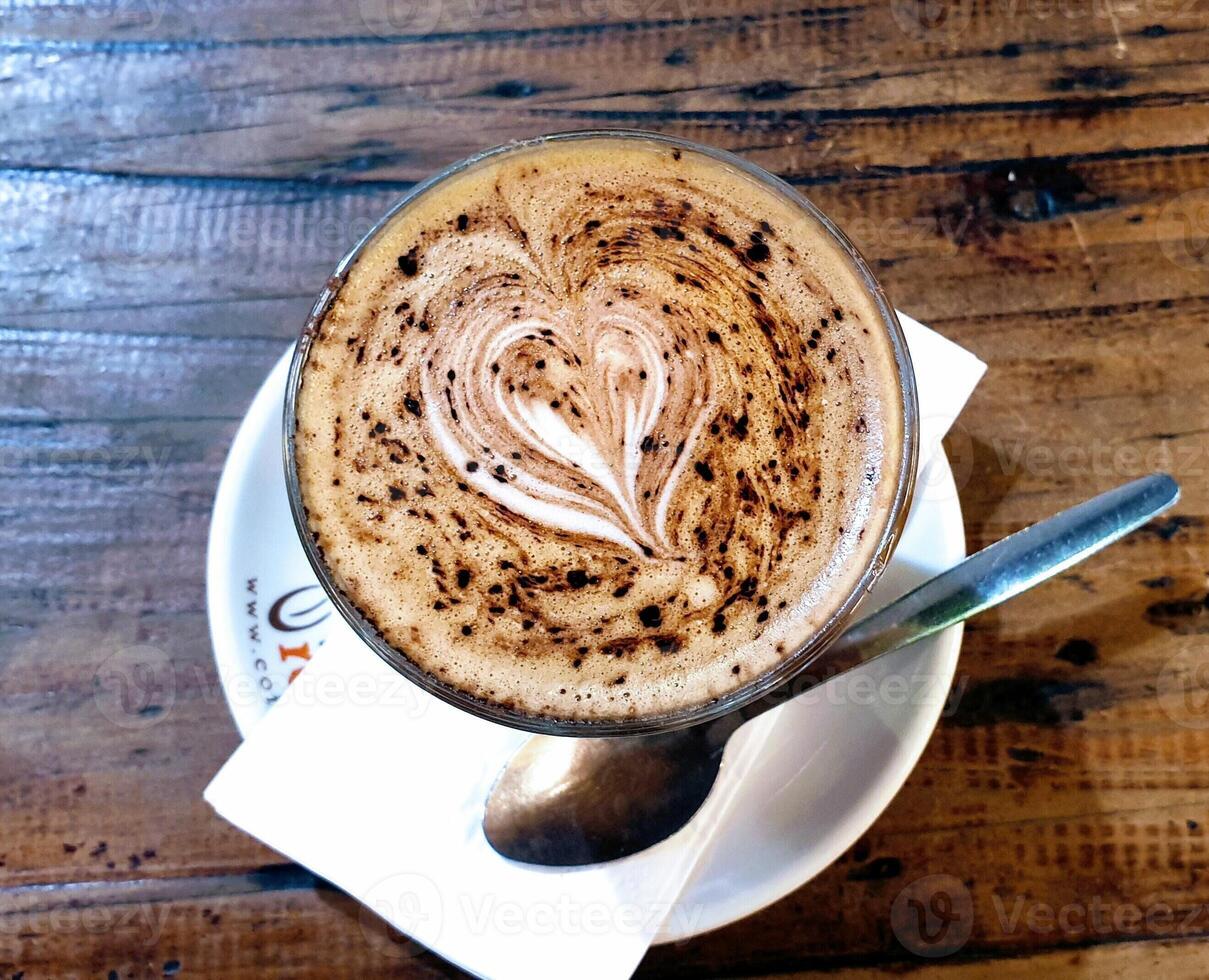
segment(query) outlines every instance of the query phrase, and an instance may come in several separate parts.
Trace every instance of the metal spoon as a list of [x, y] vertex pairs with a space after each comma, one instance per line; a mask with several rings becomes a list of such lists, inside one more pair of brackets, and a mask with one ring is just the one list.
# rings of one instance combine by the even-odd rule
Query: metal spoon
[[1176, 502], [1180, 490], [1171, 476], [1156, 474], [1126, 484], [996, 542], [854, 625], [826, 650], [811, 677], [797, 677], [738, 711], [696, 726], [658, 735], [598, 738], [533, 737], [505, 766], [487, 801], [483, 825], [488, 842], [503, 856], [522, 862], [550, 866], [575, 866], [617, 859], [652, 846], [682, 828], [701, 807], [713, 787], [729, 738], [743, 723], [830, 678], [991, 608], [1050, 578], [1132, 531]]

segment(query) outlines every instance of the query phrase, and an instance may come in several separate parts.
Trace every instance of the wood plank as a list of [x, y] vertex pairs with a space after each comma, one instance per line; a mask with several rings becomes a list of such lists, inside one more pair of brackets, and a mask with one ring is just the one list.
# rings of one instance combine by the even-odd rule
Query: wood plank
[[[740, 6], [726, 0], [525, 0], [446, 0], [438, 4], [397, 4], [384, 0], [361, 0], [345, 6], [314, 5], [298, 0], [236, 0], [151, 6], [146, 3], [112, 4], [105, 0], [64, 0], [52, 8], [22, 5], [6, 12], [5, 48], [15, 51], [145, 50], [199, 50], [247, 46], [255, 49], [373, 44], [406, 48], [453, 42], [492, 44], [573, 42], [586, 49], [604, 45], [619, 35], [662, 36], [697, 29], [705, 36], [754, 35], [806, 25], [818, 31], [819, 48], [834, 60], [881, 68], [878, 57], [905, 49], [965, 69], [990, 70], [997, 60], [1035, 59], [1048, 67], [1065, 59], [1106, 56], [1112, 60], [1087, 76], [1072, 76], [1061, 82], [1058, 90], [1124, 86], [1129, 65], [1113, 64], [1146, 58], [1143, 41], [1163, 41], [1166, 51], [1180, 57], [1195, 51], [1207, 14], [1197, 3], [1097, 5], [1072, 1], [1064, 7], [1039, 3], [957, 0], [929, 22], [927, 11], [839, 0], [824, 6], [804, 6], [795, 0], [747, 0]], [[652, 45], [652, 60], [669, 79], [681, 78], [716, 50], [705, 42], [699, 48]], [[802, 43], [799, 54], [812, 55], [815, 46]], [[979, 84], [978, 72], [968, 70], [970, 84]]]
[[[1109, 22], [1058, 17], [1041, 32], [1035, 18], [988, 2], [949, 44], [913, 37], [895, 18], [893, 5], [867, 5], [802, 11], [777, 3], [749, 11], [617, 24], [617, 30], [432, 35], [401, 46], [357, 34], [341, 44], [288, 42], [248, 48], [234, 43], [74, 42], [63, 50], [30, 41], [14, 44], [0, 98], [10, 122], [0, 140], [0, 162], [13, 166], [155, 173], [416, 180], [484, 146], [556, 130], [612, 125], [659, 129], [744, 152], [766, 167], [794, 177], [833, 177], [870, 167], [917, 167], [992, 160], [1050, 152], [1095, 153], [1209, 143], [1209, 68], [1195, 54], [1209, 16], [1184, 10], [1169, 29], [1132, 21], [1125, 60]], [[226, 22], [199, 17], [198, 30], [226, 30]], [[565, 5], [554, 4], [550, 16], [565, 17]]]
[[[300, 330], [320, 287], [341, 257], [409, 185], [339, 188], [268, 181], [127, 180], [75, 173], [0, 173], [0, 207], [27, 215], [0, 240], [7, 275], [0, 287], [3, 326], [86, 332], [128, 332], [160, 337], [159, 343], [177, 346], [196, 336], [293, 339]], [[61, 339], [47, 348], [71, 351], [71, 343]], [[181, 382], [192, 368], [182, 365], [174, 379]], [[27, 342], [31, 351], [41, 349], [31, 333]], [[199, 385], [194, 392], [205, 402], [207, 388]]]
[[1042, 817], [1031, 823], [998, 825], [990, 817], [979, 828], [920, 834], [913, 831], [882, 837], [878, 830], [810, 883], [761, 913], [682, 946], [654, 949], [647, 962], [654, 969], [772, 972], [795, 965], [918, 963], [918, 950], [929, 951], [912, 919], [894, 908], [901, 895], [927, 898], [943, 888], [960, 920], [954, 930], [962, 956], [984, 958], [1077, 945], [1204, 935], [1207, 923], [1200, 882], [1205, 872], [1204, 846], [1180, 842], [1191, 814], [1204, 818], [1203, 796], [1183, 808], [1162, 808], [1130, 814], [1109, 814], [1067, 824]]
[[[42, 625], [0, 632], [6, 669], [0, 699], [6, 717], [0, 761], [0, 807], [4, 812], [5, 839], [0, 844], [0, 887], [214, 873], [237, 868], [242, 872], [281, 859], [214, 815], [200, 797], [205, 785], [238, 744], [238, 736], [227, 713], [213, 663], [204, 614], [129, 616], [109, 612], [48, 615]], [[173, 684], [125, 706], [105, 666], [132, 650], [146, 663], [172, 671]], [[146, 585], [146, 606], [155, 605], [158, 592]]]
[[[8, 274], [0, 284], [3, 325], [35, 329], [289, 338], [297, 334], [319, 286], [344, 251], [408, 185], [334, 187], [294, 182], [155, 179], [10, 172], [0, 175], [0, 204], [30, 215], [0, 242]], [[913, 314], [949, 326], [978, 351], [977, 332], [960, 327], [972, 318], [1003, 314], [1166, 301], [1205, 294], [1205, 267], [1190, 254], [1178, 216], [1182, 201], [1193, 207], [1209, 181], [1209, 151], [1019, 161], [928, 171], [871, 171], [861, 180], [809, 184], [803, 189], [849, 233], [870, 259], [897, 305]], [[73, 261], [63, 262], [63, 249], [70, 247]]]
[[[439, 3], [398, 4], [380, 0], [362, 0], [340, 5], [318, 5], [299, 0], [216, 0], [210, 3], [190, 2], [156, 5], [149, 3], [112, 4], [104, 0], [63, 0], [53, 8], [18, 6], [6, 13], [6, 31], [13, 45], [57, 41], [72, 45], [101, 44], [271, 44], [370, 38], [389, 43], [471, 35], [486, 37], [573, 34], [591, 37], [599, 33], [630, 31], [689, 21], [705, 22], [737, 15], [731, 0], [581, 0], [524, 0], [443, 0]], [[760, 0], [745, 5], [743, 15], [753, 23], [768, 15], [840, 17], [855, 3], [843, 2], [815, 11], [804, 9], [799, 0]]]
[[[81, 885], [59, 890], [21, 888], [4, 891], [0, 920], [0, 965], [22, 969], [35, 976], [71, 976], [70, 969], [95, 977], [115, 968], [123, 976], [148, 977], [174, 973], [229, 977], [362, 975], [371, 976], [461, 976], [460, 972], [371, 918], [355, 902], [292, 866], [269, 866], [246, 875]], [[1098, 905], [1072, 906], [1064, 913], [1041, 902], [1026, 902], [1016, 927], [1048, 931], [1062, 914], [1071, 923], [1121, 919], [1137, 923], [1128, 939], [1089, 943], [1086, 935], [1070, 935], [1060, 949], [998, 957], [968, 944], [947, 958], [927, 960], [908, 953], [889, 932], [884, 949], [868, 952], [852, 950], [826, 960], [808, 954], [783, 961], [780, 971], [758, 958], [740, 959], [745, 943], [732, 943], [717, 960], [701, 956], [709, 942], [700, 940], [651, 950], [638, 976], [727, 976], [737, 969], [770, 970], [765, 975], [792, 978], [831, 975], [854, 978], [883, 975], [887, 970], [927, 978], [1027, 977], [1052, 969], [1065, 976], [1078, 967], [1097, 977], [1134, 976], [1147, 965], [1163, 968], [1163, 977], [1201, 976], [1207, 936], [1180, 924], [1191, 912], [1172, 910], [1169, 917], [1161, 905], [1117, 906], [1105, 901]], [[809, 917], [816, 909], [801, 907], [798, 914]], [[1016, 913], [1009, 902], [1004, 913], [1009, 917]], [[1080, 906], [1090, 917], [1080, 920]]]
[[[267, 865], [244, 874], [88, 883], [61, 889], [17, 887], [0, 892], [0, 963], [36, 972], [58, 956], [64, 968], [113, 969], [128, 957], [149, 976], [171, 961], [208, 976], [224, 963], [223, 976], [243, 976], [266, 966], [257, 950], [281, 944], [289, 948], [273, 953], [305, 977], [322, 961], [336, 971], [357, 966], [375, 976], [402, 969], [409, 975], [456, 975], [448, 965], [395, 935], [360, 910], [357, 904], [292, 865]], [[971, 937], [943, 959], [928, 961], [913, 954], [910, 921], [892, 917], [890, 908], [903, 886], [890, 882], [860, 885], [851, 873], [847, 880], [815, 894], [800, 892], [779, 906], [792, 905], [795, 917], [791, 931], [799, 944], [782, 951], [783, 932], [765, 945], [768, 913], [753, 917], [739, 940], [736, 927], [673, 946], [660, 946], [650, 951], [639, 975], [733, 976], [736, 970], [792, 976], [812, 976], [823, 963], [843, 975], [866, 976], [885, 969], [923, 976], [1026, 976], [1047, 966], [1058, 969], [1084, 963], [1093, 975], [1127, 975], [1110, 970], [1135, 968], [1160, 956], [1176, 966], [1204, 960], [1204, 905], [1195, 901], [1169, 904], [1166, 897], [1077, 892], [1069, 899], [1001, 891], [989, 903], [971, 905]], [[984, 921], [1008, 930], [1024, 947], [1007, 946], [1007, 957], [983, 942]], [[849, 944], [848, 937], [854, 917], [870, 923], [869, 943]], [[256, 935], [256, 942], [231, 948], [230, 935]], [[845, 950], [835, 954], [833, 932], [844, 928]], [[331, 947], [329, 962], [314, 959], [321, 946]], [[314, 943], [318, 921], [323, 923], [324, 944]], [[1056, 948], [1031, 952], [1045, 940]]]
[[227, 980], [288, 976], [292, 980], [326, 980], [332, 976], [442, 978], [465, 975], [387, 928], [344, 895], [328, 887], [311, 888], [311, 875], [289, 867], [269, 867], [250, 875], [220, 877], [201, 880], [82, 885], [58, 890], [18, 889], [0, 892], [0, 966], [8, 976], [69, 978], [110, 977], [139, 980], [169, 976], [221, 977]]
[[[1101, 980], [1132, 980], [1137, 976], [1158, 975], [1167, 980], [1198, 980], [1203, 977], [1209, 952], [1205, 938], [1196, 938], [1114, 943], [1088, 948], [982, 961], [963, 961], [917, 962], [901, 972], [915, 980], [1028, 980], [1040, 976], [1093, 976]], [[831, 980], [855, 980], [885, 976], [885, 968], [880, 966], [798, 971], [782, 975], [785, 980], [825, 976]]]

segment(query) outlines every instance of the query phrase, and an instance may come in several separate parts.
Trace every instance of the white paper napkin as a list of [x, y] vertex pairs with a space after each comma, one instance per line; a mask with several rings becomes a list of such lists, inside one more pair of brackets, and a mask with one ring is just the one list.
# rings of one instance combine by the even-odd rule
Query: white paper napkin
[[[480, 825], [486, 793], [502, 766], [528, 735], [471, 717], [423, 692], [392, 671], [340, 621], [313, 660], [208, 786], [204, 798], [226, 819], [353, 896], [391, 924], [464, 969], [495, 980], [544, 980], [568, 975], [617, 980], [631, 974], [666, 921], [695, 914], [676, 902], [713, 831], [722, 821], [771, 730], [777, 711], [738, 732], [727, 750], [726, 765], [706, 805], [683, 831], [652, 849], [620, 861], [579, 869], [550, 870], [515, 864], [497, 856], [484, 839]], [[986, 368], [976, 357], [906, 316], [902, 317], [918, 381], [921, 427], [921, 468], [938, 446]], [[364, 916], [367, 938], [390, 955], [411, 955], [408, 946], [390, 946]]]

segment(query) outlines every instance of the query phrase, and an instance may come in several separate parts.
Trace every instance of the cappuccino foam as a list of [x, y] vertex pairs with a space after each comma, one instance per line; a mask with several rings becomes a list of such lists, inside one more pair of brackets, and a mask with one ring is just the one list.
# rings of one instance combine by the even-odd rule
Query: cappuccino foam
[[598, 137], [520, 148], [482, 161], [437, 183], [403, 208], [363, 250], [316, 330], [297, 399], [296, 461], [310, 531], [336, 584], [393, 647], [446, 686], [523, 713], [570, 722], [655, 716], [697, 706], [748, 684], [798, 650], [849, 596], [880, 544], [899, 476], [904, 420], [892, 342], [848, 259], [797, 203], [740, 170], [698, 152], [652, 141]]

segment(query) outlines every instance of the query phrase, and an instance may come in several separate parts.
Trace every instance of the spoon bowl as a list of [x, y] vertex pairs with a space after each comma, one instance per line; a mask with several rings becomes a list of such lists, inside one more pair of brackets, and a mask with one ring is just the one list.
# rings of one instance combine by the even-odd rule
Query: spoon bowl
[[[492, 790], [484, 821], [485, 833], [495, 849], [516, 860], [536, 864], [576, 865], [611, 860], [645, 849], [676, 832], [703, 804], [716, 781], [729, 732], [716, 722], [643, 737], [581, 738], [534, 736], [512, 758]], [[518, 812], [530, 813], [532, 819], [516, 820]], [[741, 720], [730, 716], [732, 731]]]

